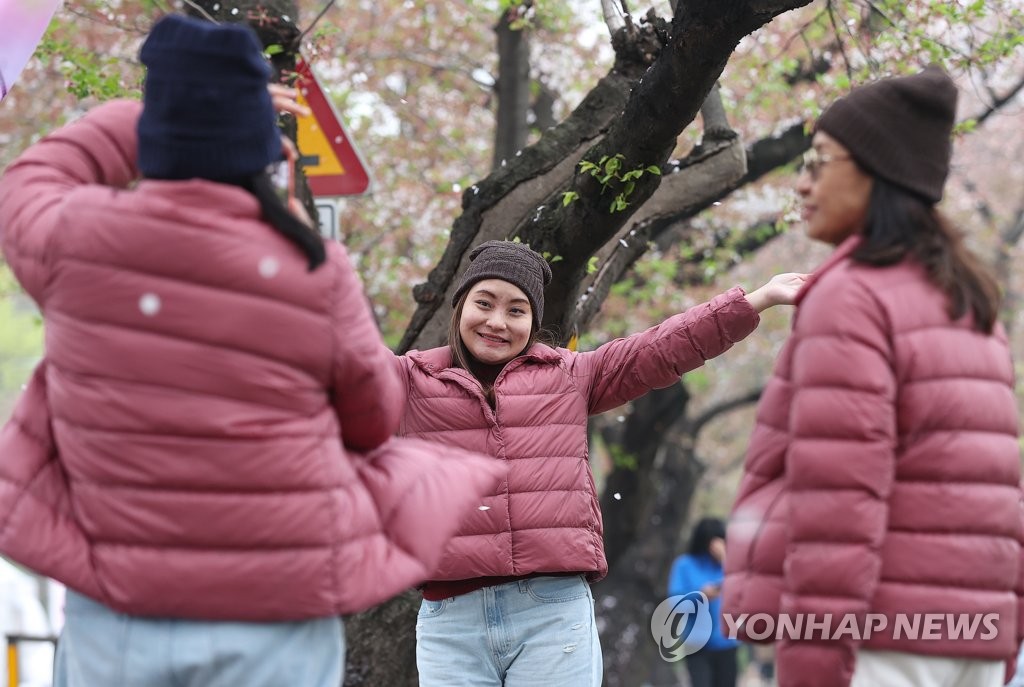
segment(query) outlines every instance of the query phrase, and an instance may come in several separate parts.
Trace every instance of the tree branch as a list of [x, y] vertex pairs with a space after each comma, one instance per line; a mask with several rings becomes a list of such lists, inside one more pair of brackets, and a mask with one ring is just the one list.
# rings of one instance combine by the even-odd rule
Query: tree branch
[[996, 97], [982, 113], [973, 118], [979, 126], [986, 121], [989, 117], [996, 113], [1003, 107], [1013, 101], [1024, 88], [1024, 77], [1022, 77], [1007, 93], [1000, 97]]
[[[725, 160], [715, 161], [714, 156], [735, 153], [730, 144], [717, 144], [700, 156], [698, 149], [682, 163], [676, 174], [668, 175], [636, 221], [629, 225], [603, 257], [600, 268], [594, 278], [584, 285], [584, 292], [578, 297], [569, 332], [584, 332], [600, 309], [612, 286], [619, 281], [647, 251], [650, 243], [659, 240], [669, 229], [679, 226], [736, 190], [793, 161], [810, 147], [810, 138], [805, 132], [805, 124], [799, 121], [776, 136], [768, 136], [753, 143], [746, 149], [747, 172], [722, 184], [722, 179], [728, 172], [713, 174], [708, 171], [710, 164], [729, 165]], [[753, 252], [776, 235], [774, 228], [769, 232], [764, 231], [765, 223], [759, 223], [746, 229], [737, 249], [745, 254]], [[723, 247], [727, 236], [718, 236], [713, 244], [704, 249], [711, 250]], [[693, 237], [683, 230], [673, 244]], [[671, 208], [667, 211], [650, 210], [660, 205]]]
[[[612, 37], [616, 52], [616, 65], [567, 122], [545, 133], [541, 140], [463, 195], [463, 214], [456, 220], [444, 256], [425, 282], [413, 289], [418, 306], [398, 348], [402, 353], [415, 345], [436, 345], [443, 337], [442, 326], [447, 310], [447, 294], [469, 248], [481, 239], [518, 237], [535, 249], [562, 258], [551, 265], [555, 277], [545, 296], [545, 327], [568, 333], [575, 311], [576, 301], [591, 257], [621, 231], [661, 185], [661, 177], [647, 173], [632, 183], [624, 211], [611, 212], [608, 207], [624, 187], [616, 182], [605, 185], [575, 164], [582, 160], [620, 159], [622, 172], [665, 164], [679, 134], [695, 117], [740, 39], [782, 12], [809, 4], [810, 0], [688, 0], [677, 12], [668, 31], [665, 22], [650, 13], [632, 37], [621, 29]], [[508, 203], [521, 187], [533, 201], [509, 234], [507, 213], [489, 234], [483, 221], [499, 202]], [[575, 152], [584, 143], [592, 146], [585, 153]], [[529, 189], [535, 180], [546, 182]], [[570, 176], [558, 179], [567, 170]]]
[[721, 415], [754, 403], [758, 402], [764, 390], [763, 386], [740, 396], [715, 404], [687, 423], [687, 431], [695, 440], [706, 425]]
[[620, 30], [625, 28], [626, 24], [624, 19], [618, 8], [616, 0], [601, 0], [602, 14], [610, 35], [614, 35]]
[[707, 96], [700, 110], [701, 114], [704, 132], [703, 139], [726, 140], [736, 137], [736, 133], [729, 124], [724, 106], [722, 102], [720, 85], [717, 81]]

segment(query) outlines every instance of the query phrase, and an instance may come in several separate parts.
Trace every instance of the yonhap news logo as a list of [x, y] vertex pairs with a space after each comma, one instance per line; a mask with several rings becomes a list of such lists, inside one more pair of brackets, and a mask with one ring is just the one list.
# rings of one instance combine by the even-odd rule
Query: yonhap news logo
[[669, 597], [659, 604], [653, 613], [651, 620], [651, 633], [658, 645], [660, 657], [669, 662], [675, 662], [702, 649], [709, 641], [712, 629], [712, 618], [708, 598], [701, 592], [691, 592], [685, 595]]

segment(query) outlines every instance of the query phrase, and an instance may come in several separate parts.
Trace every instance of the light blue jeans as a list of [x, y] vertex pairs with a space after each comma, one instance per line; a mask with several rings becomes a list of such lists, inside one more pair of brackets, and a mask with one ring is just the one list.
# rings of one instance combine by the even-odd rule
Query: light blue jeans
[[120, 614], [97, 602], [68, 590], [66, 600], [65, 625], [57, 647], [54, 687], [275, 687], [338, 687], [342, 685], [345, 646], [342, 622], [336, 617], [294, 622], [265, 623], [213, 622], [139, 617]]
[[589, 586], [582, 575], [540, 577], [489, 587], [449, 599], [422, 602], [417, 621], [417, 665], [421, 687], [535, 687], [539, 685], [554, 687], [600, 687], [603, 673], [602, 655], [595, 620], [593, 600]]

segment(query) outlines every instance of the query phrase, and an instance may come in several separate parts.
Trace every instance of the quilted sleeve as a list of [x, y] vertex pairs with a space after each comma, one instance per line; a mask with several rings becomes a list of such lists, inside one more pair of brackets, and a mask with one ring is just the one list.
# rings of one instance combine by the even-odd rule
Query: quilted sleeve
[[98, 184], [123, 189], [137, 177], [137, 145], [136, 124], [142, 105], [137, 101], [115, 100], [96, 107], [80, 119], [60, 129], [31, 146], [8, 167], [0, 179], [0, 246], [7, 261], [24, 288], [42, 308], [45, 298], [44, 287], [51, 269], [53, 248], [58, 238], [62, 217], [73, 216], [76, 188]]
[[[880, 548], [887, 529], [889, 496], [894, 482], [897, 427], [895, 406], [897, 382], [893, 372], [890, 327], [883, 308], [867, 288], [846, 278], [825, 283], [802, 305], [794, 333], [797, 338], [792, 367], [793, 401], [789, 421], [790, 443], [785, 454], [786, 489], [788, 493], [787, 538], [789, 542], [784, 569], [784, 585], [780, 611], [784, 614], [831, 614], [836, 624], [847, 614], [862, 627], [881, 572]], [[781, 687], [846, 687], [853, 675], [856, 645], [852, 632], [838, 638], [815, 635], [783, 639], [778, 646], [777, 663]]]
[[643, 332], [605, 344], [594, 351], [577, 354], [572, 362], [575, 375], [584, 382], [588, 392], [590, 414], [596, 414], [617, 407], [654, 389], [667, 387], [678, 381], [683, 374], [701, 366], [705, 360], [719, 356], [755, 329], [760, 320], [758, 314], [749, 304], [742, 289], [736, 287], [706, 303], [691, 308]]
[[333, 242], [329, 247], [329, 258], [337, 272], [334, 299], [333, 325], [334, 348], [332, 391], [335, 408], [340, 421], [343, 440], [348, 448], [363, 451], [375, 449], [397, 431], [406, 400], [406, 386], [392, 352], [386, 346], [375, 322], [361, 283], [342, 246]]

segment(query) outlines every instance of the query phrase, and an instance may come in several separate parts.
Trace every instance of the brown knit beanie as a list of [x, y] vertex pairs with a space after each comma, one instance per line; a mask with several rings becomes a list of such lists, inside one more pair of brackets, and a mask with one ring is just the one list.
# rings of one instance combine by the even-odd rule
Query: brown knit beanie
[[957, 88], [947, 74], [939, 67], [932, 66], [915, 75], [884, 79], [855, 89], [846, 96], [835, 101], [818, 119], [814, 130], [827, 133], [847, 148], [858, 163], [869, 173], [918, 194], [934, 204], [941, 200], [951, 155], [951, 135], [956, 113]]
[[530, 301], [535, 329], [539, 329], [543, 320], [544, 296], [544, 288], [551, 281], [552, 275], [549, 265], [545, 259], [525, 244], [508, 241], [491, 240], [478, 246], [470, 253], [470, 263], [453, 295], [452, 302], [453, 308], [465, 292], [476, 282], [486, 279], [500, 279], [513, 284], [522, 290]]

